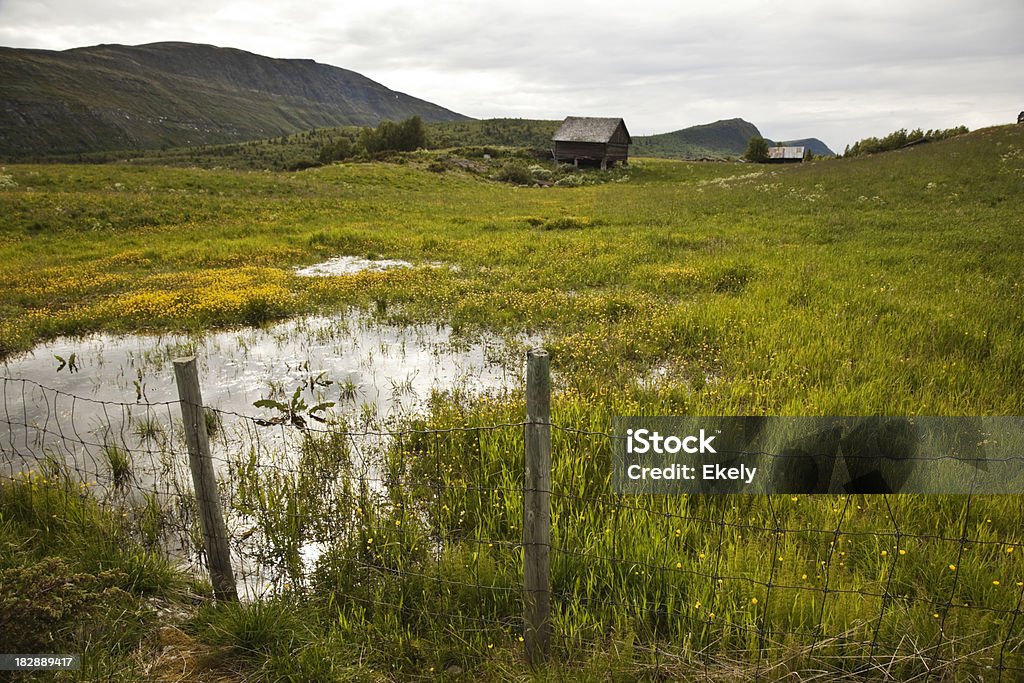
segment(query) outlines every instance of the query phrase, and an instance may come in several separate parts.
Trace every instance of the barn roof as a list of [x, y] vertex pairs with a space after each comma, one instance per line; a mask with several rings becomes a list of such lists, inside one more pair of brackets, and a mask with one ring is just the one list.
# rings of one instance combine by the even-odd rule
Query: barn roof
[[569, 116], [565, 119], [557, 131], [553, 134], [552, 140], [556, 142], [589, 142], [606, 143], [611, 140], [620, 125], [631, 143], [632, 142], [622, 118], [580, 117]]
[[769, 147], [769, 159], [803, 159], [805, 155], [805, 146], [776, 146], [774, 147]]

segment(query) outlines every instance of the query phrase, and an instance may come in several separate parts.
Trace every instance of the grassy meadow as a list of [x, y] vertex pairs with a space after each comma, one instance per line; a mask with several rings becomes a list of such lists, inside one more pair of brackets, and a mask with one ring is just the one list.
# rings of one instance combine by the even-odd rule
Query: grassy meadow
[[[547, 341], [566, 388], [620, 396], [655, 367], [667, 367], [671, 376], [661, 388], [681, 388], [679, 409], [727, 414], [1019, 414], [1021, 409], [1021, 174], [1021, 132], [1011, 127], [883, 156], [789, 167], [637, 161], [627, 170], [628, 180], [578, 188], [530, 188], [486, 181], [465, 172], [426, 172], [428, 155], [410, 155], [398, 163], [346, 164], [285, 174], [120, 166], [6, 166], [2, 195], [0, 354], [29, 349], [36, 339], [98, 330], [196, 329], [262, 322], [284, 316], [348, 305], [372, 307], [397, 318], [445, 322], [461, 328], [540, 332]], [[290, 269], [342, 254], [457, 265], [324, 279], [295, 278]]]
[[[872, 496], [624, 498], [610, 494], [610, 424], [613, 415], [1021, 415], [1024, 407], [1024, 126], [1005, 126], [882, 155], [781, 166], [641, 159], [579, 187], [518, 186], [464, 170], [436, 151], [281, 173], [123, 165], [7, 165], [0, 173], [0, 357], [18, 354], [42, 339], [100, 331], [202, 330], [261, 324], [290, 316], [360, 307], [390, 322], [438, 322], [471, 339], [480, 332], [537, 334], [551, 353], [554, 387], [553, 553], [555, 664], [533, 673], [519, 659], [522, 431], [474, 429], [523, 420], [522, 398], [441, 396], [409, 428], [455, 429], [443, 438], [403, 438], [388, 448], [382, 492], [345, 484], [340, 490], [310, 490], [301, 465], [292, 476], [250, 472], [231, 504], [251, 507], [263, 526], [331, 511], [330, 547], [308, 577], [293, 562], [303, 524], [275, 546], [291, 587], [270, 599], [239, 606], [206, 605], [174, 626], [209, 667], [231, 680], [585, 679], [618, 680], [808, 678], [820, 671], [859, 680], [1016, 680], [1024, 666], [1021, 606], [1024, 591], [1024, 514], [1019, 497]], [[340, 255], [407, 260], [420, 267], [324, 278], [297, 278], [293, 269]], [[327, 436], [305, 449], [312, 465], [347, 454]], [[128, 678], [157, 640], [139, 634], [140, 650], [120, 653]], [[0, 507], [0, 532], [14, 534], [16, 505]], [[70, 648], [81, 636], [69, 627], [53, 637]]]

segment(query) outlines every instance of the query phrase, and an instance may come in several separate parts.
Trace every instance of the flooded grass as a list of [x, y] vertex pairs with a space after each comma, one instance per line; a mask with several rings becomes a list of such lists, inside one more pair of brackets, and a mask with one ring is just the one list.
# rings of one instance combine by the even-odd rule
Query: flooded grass
[[109, 444], [104, 447], [103, 451], [110, 473], [110, 478], [115, 489], [120, 489], [126, 487], [134, 475], [130, 453], [126, 450], [114, 444]]
[[[282, 582], [297, 584], [313, 568], [360, 480], [379, 492], [383, 487], [383, 454], [389, 447], [388, 430], [404, 427], [439, 397], [501, 395], [522, 382], [517, 360], [530, 339], [508, 341], [488, 336], [469, 341], [455, 338], [449, 328], [423, 325], [404, 327], [377, 324], [356, 311], [346, 316], [299, 318], [263, 328], [215, 332], [204, 335], [97, 335], [47, 342], [28, 353], [9, 359], [3, 370], [5, 424], [0, 429], [10, 466], [27, 471], [39, 469], [38, 453], [47, 453], [49, 467], [77, 487], [84, 486], [102, 499], [140, 508], [136, 525], [147, 544], [159, 538], [176, 557], [195, 563], [202, 545], [193, 514], [180, 515], [171, 509], [191, 486], [171, 360], [185, 354], [197, 357], [205, 403], [205, 426], [229, 504], [228, 523], [237, 542], [235, 552], [244, 595], [255, 596], [280, 589]], [[181, 521], [176, 529], [158, 522], [159, 512]], [[74, 372], [60, 359], [75, 357]]]

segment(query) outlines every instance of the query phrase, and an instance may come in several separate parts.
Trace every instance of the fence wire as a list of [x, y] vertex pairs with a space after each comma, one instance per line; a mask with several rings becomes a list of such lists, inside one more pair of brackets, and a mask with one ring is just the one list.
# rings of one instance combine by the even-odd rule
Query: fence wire
[[[938, 681], [946, 675], [1000, 681], [1024, 680], [1024, 573], [1023, 512], [1014, 497], [877, 495], [817, 495], [630, 496], [613, 493], [609, 481], [613, 433], [558, 423], [556, 404], [552, 428], [551, 599], [555, 654], [570, 662], [617, 652], [639, 672], [665, 678], [699, 675], [706, 680], [775, 680], [797, 671], [803, 679], [856, 677]], [[413, 630], [446, 624], [452, 637], [478, 644], [484, 654], [497, 642], [516, 644], [522, 631], [523, 422], [430, 425], [412, 421], [386, 429], [314, 423], [298, 429], [293, 422], [206, 408], [206, 417], [240, 595], [251, 601], [291, 591], [333, 605], [349, 619], [398, 620]], [[205, 564], [178, 402], [116, 402], [91, 400], [21, 379], [0, 378], [0, 486], [15, 486], [36, 478], [92, 498], [115, 512], [142, 544], [168, 552], [187, 570], [202, 578]]]

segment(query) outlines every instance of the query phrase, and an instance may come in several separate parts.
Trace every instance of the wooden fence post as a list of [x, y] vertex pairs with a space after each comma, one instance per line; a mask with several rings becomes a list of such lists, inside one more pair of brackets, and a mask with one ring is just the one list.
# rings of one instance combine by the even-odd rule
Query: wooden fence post
[[216, 600], [238, 600], [225, 526], [221, 510], [217, 484], [211, 456], [195, 356], [173, 359], [175, 375], [181, 407], [191, 470], [210, 573]]
[[536, 665], [548, 658], [551, 638], [550, 601], [550, 576], [549, 563], [550, 541], [551, 439], [550, 432], [550, 382], [549, 355], [542, 349], [532, 349], [527, 355], [526, 421], [525, 430], [525, 460], [523, 532], [524, 564], [524, 643], [526, 660], [531, 665]]

